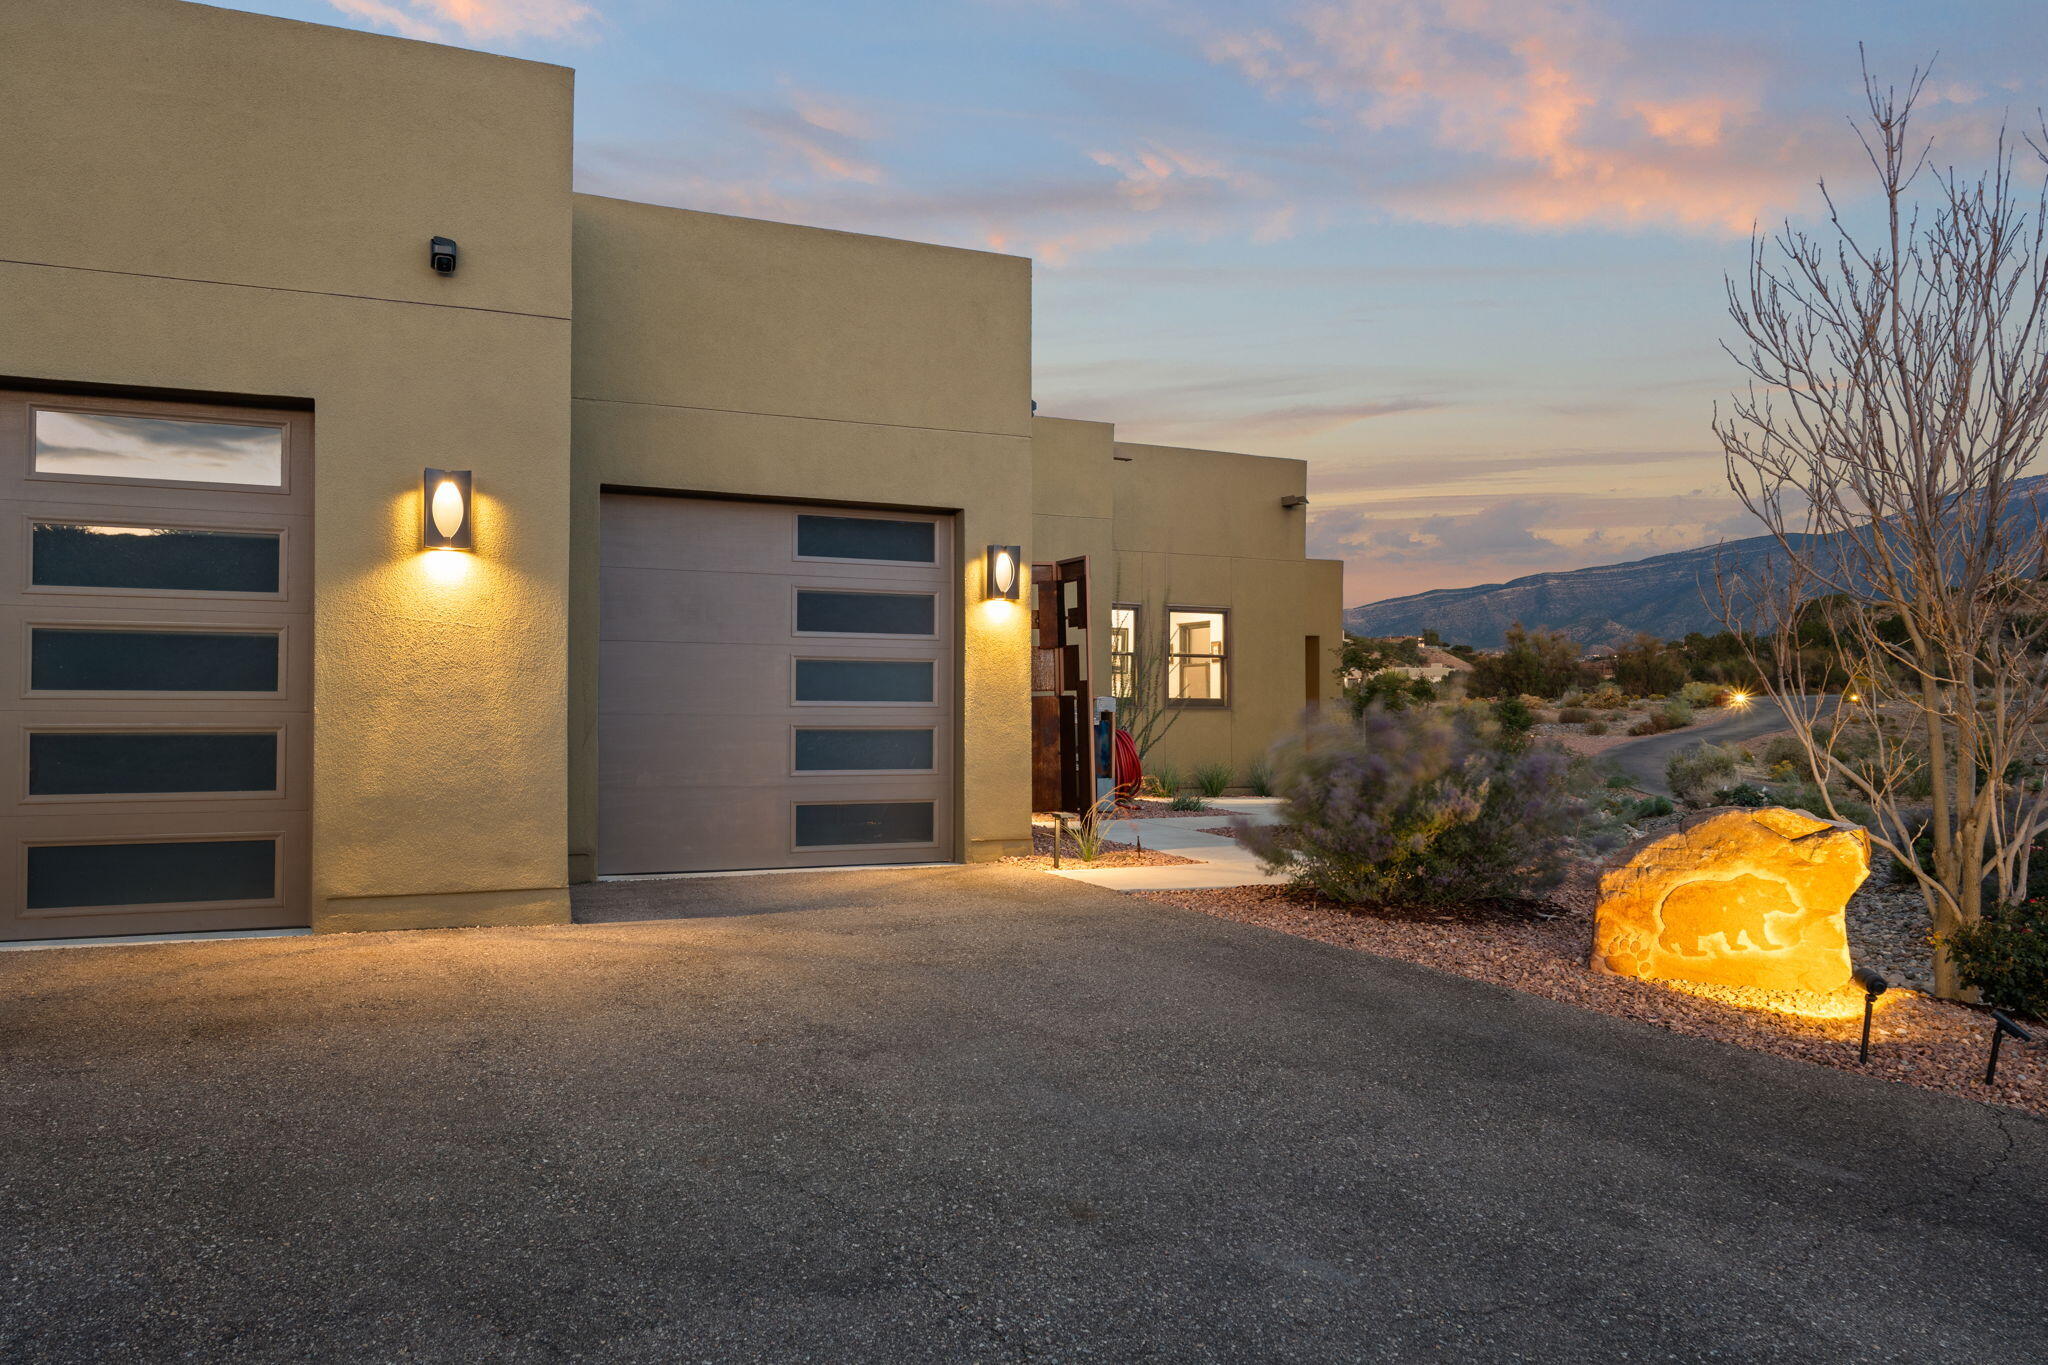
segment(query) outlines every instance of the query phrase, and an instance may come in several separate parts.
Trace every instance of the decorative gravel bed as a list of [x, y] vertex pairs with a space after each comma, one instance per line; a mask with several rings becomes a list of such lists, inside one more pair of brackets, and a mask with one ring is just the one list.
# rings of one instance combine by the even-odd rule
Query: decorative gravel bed
[[[2048, 1029], [2031, 1046], [2007, 1042], [1995, 1087], [1981, 1085], [1990, 1033], [1988, 1014], [1904, 989], [1894, 990], [1879, 1003], [1868, 1066], [1856, 1064], [1860, 1019], [1816, 1019], [1739, 1006], [1651, 983], [1593, 973], [1587, 966], [1596, 878], [1590, 870], [1540, 904], [1428, 910], [1350, 907], [1286, 886], [1130, 893], [1228, 919], [1429, 966], [1584, 1008], [1786, 1057], [1853, 1070], [1966, 1098], [2003, 1103], [2048, 1119]], [[1883, 959], [1864, 945], [1874, 940], [1851, 919], [1852, 944], [1860, 959], [1886, 970]]]
[[[1104, 868], [1134, 866], [1186, 864], [1194, 860], [1172, 854], [1105, 840], [1100, 846], [1098, 858], [1090, 862], [1081, 858], [1071, 832], [1062, 842], [1062, 867]], [[1053, 831], [1050, 825], [1033, 825], [1034, 855], [1010, 855], [1001, 859], [1002, 863], [1046, 870], [1052, 869]]]

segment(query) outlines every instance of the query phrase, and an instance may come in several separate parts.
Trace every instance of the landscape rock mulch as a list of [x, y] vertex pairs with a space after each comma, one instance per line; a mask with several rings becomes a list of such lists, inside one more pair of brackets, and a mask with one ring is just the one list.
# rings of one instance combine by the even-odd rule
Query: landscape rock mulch
[[[1161, 851], [1139, 848], [1135, 845], [1104, 840], [1098, 851], [1099, 855], [1094, 861], [1082, 861], [1073, 836], [1070, 832], [1061, 843], [1061, 866], [1065, 868], [1086, 868], [1093, 869], [1136, 866], [1184, 864], [1194, 860]], [[1035, 825], [1033, 829], [1034, 854], [1006, 856], [998, 861], [1005, 864], [1048, 870], [1053, 868], [1053, 831], [1050, 825]]]
[[[1793, 1059], [1846, 1069], [1979, 1101], [1996, 1102], [2048, 1119], [2048, 1029], [2038, 1030], [2031, 1046], [2007, 1040], [1995, 1087], [1981, 1084], [1992, 1025], [1987, 1012], [1898, 988], [1882, 999], [1874, 1021], [1870, 1062], [1856, 1063], [1861, 1017], [1818, 1019], [1738, 1006], [1649, 982], [1595, 973], [1587, 966], [1597, 874], [1590, 868], [1540, 904], [1421, 909], [1348, 906], [1287, 885], [1130, 893], [1224, 918], [1457, 973], [1571, 1005]], [[1851, 940], [1856, 959], [1886, 971], [1885, 959], [1868, 945], [1893, 942], [1865, 927], [1898, 911], [1856, 915], [1852, 901]]]

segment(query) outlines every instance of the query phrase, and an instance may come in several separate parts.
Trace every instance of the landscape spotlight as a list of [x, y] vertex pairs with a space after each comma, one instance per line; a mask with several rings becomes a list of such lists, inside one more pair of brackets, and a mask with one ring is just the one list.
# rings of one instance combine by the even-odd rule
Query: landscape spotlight
[[2009, 1034], [2023, 1042], [2032, 1041], [2032, 1035], [2002, 1011], [1994, 1009], [1990, 1012], [1994, 1023], [1988, 1062], [1984, 1080], [1985, 1085], [1994, 1084], [2003, 1038]]
[[1852, 973], [1853, 979], [1865, 990], [1866, 996], [1861, 1043], [1859, 1051], [1859, 1064], [1867, 1063], [1874, 1005], [1875, 1001], [1889, 989], [1889, 983], [1884, 977], [1869, 967], [1856, 967]]

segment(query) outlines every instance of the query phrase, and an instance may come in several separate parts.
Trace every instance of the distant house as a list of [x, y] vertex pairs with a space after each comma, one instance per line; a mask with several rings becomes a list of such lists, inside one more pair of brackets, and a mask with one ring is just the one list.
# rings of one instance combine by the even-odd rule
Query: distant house
[[1437, 685], [1454, 675], [1472, 672], [1473, 665], [1468, 661], [1439, 648], [1425, 645], [1421, 647], [1422, 662], [1417, 665], [1397, 666], [1389, 670], [1411, 678], [1421, 679]]

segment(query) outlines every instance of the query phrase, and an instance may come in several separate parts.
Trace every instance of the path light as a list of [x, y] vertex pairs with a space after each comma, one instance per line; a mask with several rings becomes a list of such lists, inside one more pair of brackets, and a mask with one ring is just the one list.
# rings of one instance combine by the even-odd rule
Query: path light
[[2032, 1041], [2032, 1035], [2002, 1011], [1994, 1009], [1990, 1012], [1994, 1023], [1987, 1067], [1983, 1084], [1990, 1085], [1994, 1083], [2003, 1038], [2009, 1034], [2022, 1042]]
[[989, 545], [986, 552], [987, 576], [986, 595], [989, 600], [1018, 601], [1021, 593], [1021, 546]]
[[1737, 689], [1730, 691], [1727, 698], [1727, 705], [1730, 709], [1739, 710], [1745, 710], [1751, 705], [1752, 699], [1751, 694], [1746, 691]]
[[1865, 989], [1865, 997], [1862, 1034], [1859, 1052], [1859, 1064], [1867, 1064], [1874, 1006], [1877, 999], [1889, 989], [1889, 984], [1884, 977], [1869, 967], [1856, 967], [1852, 973], [1854, 981]]
[[428, 549], [473, 550], [472, 528], [473, 512], [471, 470], [424, 469], [422, 485], [423, 511], [422, 546]]

